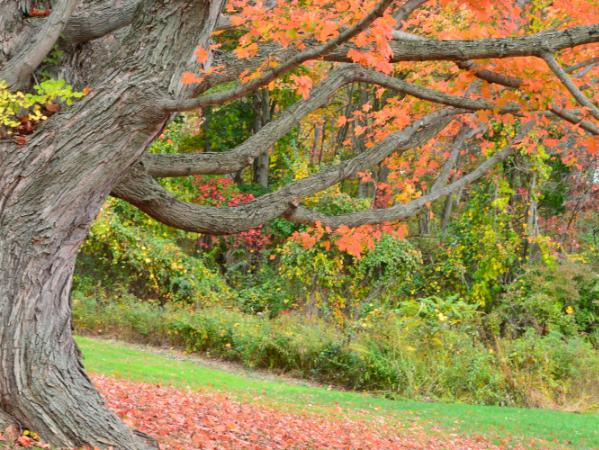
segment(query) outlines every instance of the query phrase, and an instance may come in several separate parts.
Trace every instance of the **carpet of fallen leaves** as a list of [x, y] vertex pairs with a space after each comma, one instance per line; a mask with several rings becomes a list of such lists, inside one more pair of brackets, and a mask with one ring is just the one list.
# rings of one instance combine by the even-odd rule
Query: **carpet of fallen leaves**
[[210, 392], [197, 392], [113, 379], [102, 376], [94, 376], [93, 380], [111, 408], [129, 425], [155, 437], [164, 449], [180, 450], [207, 449], [348, 449], [462, 449], [500, 449], [482, 438], [470, 438], [453, 434], [428, 433], [418, 425], [397, 427], [397, 422], [387, 422], [384, 417], [369, 416], [368, 420], [348, 419], [341, 411], [336, 418], [332, 414], [292, 413], [258, 403], [243, 403], [229, 398], [222, 394]]

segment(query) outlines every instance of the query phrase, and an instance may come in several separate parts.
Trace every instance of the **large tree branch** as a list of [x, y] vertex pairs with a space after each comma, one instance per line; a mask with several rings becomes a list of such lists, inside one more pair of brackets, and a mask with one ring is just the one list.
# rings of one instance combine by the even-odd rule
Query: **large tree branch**
[[[577, 27], [565, 30], [540, 33], [529, 37], [462, 41], [456, 40], [434, 40], [402, 31], [393, 33], [397, 40], [390, 44], [394, 52], [392, 61], [429, 60], [454, 60], [461, 69], [472, 70], [477, 78], [509, 87], [518, 88], [523, 82], [517, 78], [478, 68], [469, 58], [505, 57], [520, 56], [537, 56], [542, 53], [543, 45], [560, 49], [599, 41], [599, 26], [581, 28]], [[236, 80], [244, 70], [256, 70], [269, 58], [280, 61], [291, 60], [298, 52], [290, 48], [283, 49], [275, 44], [265, 44], [260, 46], [256, 57], [242, 60], [238, 59], [230, 52], [216, 52], [215, 65], [224, 67], [223, 72], [209, 75], [198, 87], [198, 92], [202, 92], [218, 83]], [[349, 46], [344, 44], [322, 58], [326, 60], [341, 62], [352, 62], [347, 56]], [[428, 55], [429, 47], [434, 47], [434, 52]], [[572, 36], [571, 41], [567, 36]]]
[[120, 6], [116, 6], [114, 1], [110, 0], [87, 8], [83, 11], [77, 13], [70, 17], [65, 26], [62, 34], [65, 40], [75, 43], [81, 43], [102, 37], [130, 24], [133, 20], [140, 0], [128, 0]]
[[[375, 84], [425, 100], [458, 108], [462, 108], [471, 110], [494, 109], [496, 105], [486, 100], [474, 100], [467, 97], [453, 96], [434, 90], [413, 84], [408, 83], [400, 79], [378, 72], [360, 67], [356, 70], [357, 76], [356, 81], [360, 81]], [[517, 112], [520, 108], [516, 105], [508, 105], [498, 110], [501, 112]]]
[[[586, 44], [599, 42], [599, 24], [588, 26], [579, 26], [557, 31], [545, 31], [532, 36], [513, 38], [496, 38], [473, 40], [396, 39], [391, 42], [391, 47], [393, 51], [392, 62], [407, 61], [422, 61], [443, 60], [464, 61], [473, 59], [492, 58], [502, 58], [524, 56], [539, 56], [544, 53], [553, 53], [560, 50]], [[351, 59], [347, 56], [348, 46], [344, 45], [324, 56], [324, 60], [343, 62], [347, 62]]]
[[[454, 96], [408, 83], [402, 80], [354, 65], [346, 65], [332, 72], [326, 80], [313, 89], [309, 98], [298, 102], [286, 110], [275, 120], [268, 124], [239, 146], [227, 152], [213, 152], [167, 155], [147, 154], [144, 158], [144, 163], [148, 172], [154, 177], [183, 176], [193, 174], [221, 174], [235, 172], [252, 163], [255, 158], [264, 152], [282, 137], [304, 117], [316, 109], [325, 105], [333, 93], [345, 84], [356, 81], [376, 84], [426, 100], [459, 108], [472, 110], [495, 109], [493, 104], [485, 100], [473, 100], [466, 97]], [[506, 105], [500, 112], [518, 112], [518, 106]]]
[[169, 155], [147, 154], [144, 158], [144, 164], [149, 174], [155, 177], [182, 176], [193, 174], [220, 174], [236, 172], [252, 163], [254, 159], [269, 148], [300, 122], [303, 117], [326, 104], [331, 96], [342, 86], [353, 81], [355, 77], [353, 67], [348, 65], [335, 70], [321, 83], [313, 89], [309, 98], [298, 102], [285, 110], [276, 120], [270, 122], [241, 144], [230, 151], [224, 152], [211, 152]]
[[528, 133], [533, 125], [530, 121], [518, 136], [505, 148], [486, 160], [474, 170], [448, 185], [440, 187], [421, 197], [408, 203], [393, 206], [389, 208], [364, 211], [337, 216], [330, 216], [301, 207], [296, 208], [286, 215], [287, 219], [297, 223], [312, 224], [319, 222], [334, 229], [344, 225], [350, 227], [354, 227], [367, 224], [372, 224], [402, 220], [415, 215], [427, 204], [451, 193], [479, 179], [491, 169], [494, 165], [503, 160], [513, 151], [514, 145]]
[[594, 135], [599, 135], [599, 129], [596, 125], [589, 121], [585, 121], [575, 113], [566, 109], [560, 107], [556, 105], [552, 105], [549, 109], [549, 112], [553, 113], [556, 116], [573, 124], [574, 125], [579, 126], [586, 131]]
[[76, 6], [78, 0], [59, 0], [54, 7], [52, 12], [33, 39], [25, 42], [21, 49], [18, 50], [0, 71], [0, 79], [5, 80], [11, 89], [18, 89], [28, 84], [30, 77], [35, 70], [52, 49]]
[[392, 153], [421, 145], [436, 135], [457, 115], [468, 111], [455, 109], [444, 109], [428, 115], [402, 130], [394, 133], [369, 150], [349, 160], [318, 173], [292, 183], [275, 192], [260, 197], [242, 206], [218, 208], [198, 205], [178, 200], [161, 187], [144, 169], [141, 165], [135, 167], [121, 183], [113, 190], [112, 194], [129, 202], [160, 222], [180, 229], [211, 234], [228, 234], [254, 228], [286, 213], [292, 208], [296, 207], [301, 199], [327, 188], [362, 171], [379, 163]]
[[248, 93], [266, 85], [279, 76], [288, 72], [304, 62], [318, 58], [354, 37], [364, 30], [375, 20], [382, 15], [393, 0], [381, 0], [365, 17], [352, 27], [342, 32], [338, 36], [323, 44], [298, 53], [275, 68], [269, 70], [263, 75], [245, 84], [240, 85], [228, 91], [203, 95], [192, 99], [182, 100], [165, 100], [159, 105], [163, 110], [172, 112], [196, 109], [196, 108], [219, 104], [242, 97]]
[[597, 119], [599, 119], [599, 108], [590, 101], [578, 88], [570, 78], [566, 72], [556, 60], [552, 54], [548, 53], [544, 53], [542, 57], [550, 68], [561, 82], [567, 88], [577, 101], [581, 105], [588, 108], [593, 116]]
[[[518, 88], [522, 85], [523, 81], [519, 78], [479, 68], [476, 64], [471, 61], [456, 61], [456, 63], [462, 70], [471, 70], [476, 77], [488, 82], [502, 85], [511, 88]], [[578, 117], [576, 113], [564, 109], [556, 105], [552, 105], [548, 110], [556, 116], [573, 124], [578, 125], [590, 133], [597, 135], [599, 130], [593, 123], [584, 120]], [[599, 58], [592, 58], [567, 68], [564, 72], [562, 76], [567, 79], [567, 73], [571, 73], [583, 67], [591, 66], [596, 63]], [[426, 38], [409, 33], [399, 32], [398, 36], [405, 39], [421, 41]], [[558, 65], [557, 70], [562, 68]], [[578, 90], [575, 85], [573, 89]]]
[[[520, 79], [479, 68], [474, 62], [466, 60], [467, 61], [454, 61], [461, 70], [469, 70], [478, 78], [491, 83], [496, 83], [508, 87], [519, 88], [522, 82]], [[400, 31], [394, 31], [393, 37], [397, 40], [403, 40], [401, 39], [426, 41], [427, 38], [411, 33]]]
[[[454, 60], [464, 70], [472, 70], [475, 76], [486, 81], [514, 88], [520, 87], [522, 80], [506, 75], [479, 68], [469, 59], [484, 58], [500, 58], [522, 56], [539, 56], [548, 49], [558, 50], [599, 41], [599, 25], [568, 28], [564, 30], [543, 32], [529, 37], [470, 40], [437, 40], [429, 39], [409, 33], [401, 32], [401, 37], [390, 44], [394, 52], [392, 61]], [[212, 86], [217, 82], [235, 80], [244, 69], [244, 64], [229, 54], [219, 54], [216, 60], [217, 64], [226, 66], [225, 73], [207, 76], [206, 87]], [[272, 44], [260, 46], [259, 56], [244, 62], [251, 68], [257, 68], [269, 56], [286, 60], [293, 58], [293, 52], [288, 49], [284, 50]], [[346, 44], [323, 56], [324, 60], [343, 62], [352, 62], [346, 53], [350, 47]], [[193, 108], [197, 106], [190, 100], [189, 107]], [[197, 99], [198, 104], [203, 103]]]

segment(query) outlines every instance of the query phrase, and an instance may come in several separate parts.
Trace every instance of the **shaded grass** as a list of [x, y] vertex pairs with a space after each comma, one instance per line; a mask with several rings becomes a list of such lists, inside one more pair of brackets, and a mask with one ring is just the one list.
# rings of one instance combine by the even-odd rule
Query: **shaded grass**
[[[433, 403], [402, 400], [392, 400], [362, 393], [342, 391], [298, 383], [268, 379], [249, 372], [231, 371], [204, 366], [200, 363], [176, 358], [147, 351], [122, 343], [78, 336], [77, 341], [84, 355], [84, 366], [91, 372], [140, 382], [170, 385], [176, 387], [221, 392], [245, 401], [256, 400], [278, 408], [287, 410], [339, 414], [341, 407], [344, 415], [368, 419], [374, 416], [383, 416], [406, 426], [421, 425], [433, 431], [450, 430], [470, 434], [481, 434], [497, 442], [519, 442], [532, 447], [531, 439], [558, 442], [557, 446], [581, 449], [599, 448], [599, 414], [579, 414], [537, 409], [514, 408], [442, 403]], [[547, 449], [549, 442], [535, 444]]]

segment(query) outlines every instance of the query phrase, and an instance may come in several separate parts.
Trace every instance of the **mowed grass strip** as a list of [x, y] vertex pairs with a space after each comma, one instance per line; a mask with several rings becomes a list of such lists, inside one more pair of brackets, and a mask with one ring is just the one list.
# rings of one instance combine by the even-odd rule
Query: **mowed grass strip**
[[91, 372], [129, 380], [177, 387], [221, 392], [243, 401], [259, 401], [287, 411], [310, 412], [360, 417], [366, 420], [383, 416], [388, 420], [396, 421], [399, 426], [421, 426], [436, 432], [456, 432], [486, 436], [496, 442], [520, 443], [532, 447], [531, 439], [547, 441], [536, 445], [544, 448], [551, 443], [560, 448], [599, 449], [599, 414], [580, 414], [537, 409], [513, 408], [446, 403], [421, 402], [406, 400], [392, 400], [364, 393], [344, 391], [284, 380], [280, 381], [263, 375], [244, 370], [230, 370], [211, 367], [199, 361], [191, 361], [162, 351], [158, 353], [120, 342], [78, 336], [77, 341], [84, 355], [84, 366]]

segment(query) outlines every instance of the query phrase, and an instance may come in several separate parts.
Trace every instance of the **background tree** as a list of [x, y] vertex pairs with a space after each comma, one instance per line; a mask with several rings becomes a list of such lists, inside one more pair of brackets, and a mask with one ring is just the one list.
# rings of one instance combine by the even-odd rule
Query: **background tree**
[[[357, 254], [373, 229], [349, 230], [381, 223], [393, 224], [417, 213], [432, 202], [467, 186], [513, 152], [547, 138], [552, 149], [567, 145], [595, 154], [598, 111], [593, 101], [592, 70], [578, 80], [569, 75], [593, 64], [593, 43], [599, 42], [599, 26], [591, 2], [575, 6], [557, 1], [550, 8], [507, 2], [472, 2], [378, 1], [254, 3], [242, 1], [153, 0], [117, 2], [55, 1], [42, 8], [34, 2], [1, 0], [0, 73], [1, 81], [0, 208], [0, 424], [17, 422], [39, 432], [46, 441], [61, 447], [88, 445], [104, 448], [142, 449], [156, 446], [153, 439], [130, 430], [107, 408], [83, 371], [71, 333], [70, 290], [76, 254], [103, 201], [111, 194], [127, 201], [163, 223], [181, 229], [211, 234], [227, 234], [253, 229], [281, 215], [294, 222], [330, 227], [345, 237], [340, 244]], [[361, 150], [348, 159], [296, 180], [277, 190], [238, 206], [214, 207], [178, 200], [164, 189], [155, 178], [200, 174], [233, 174], [258, 160], [257, 167], [264, 167], [263, 155], [313, 111], [326, 106], [340, 89], [353, 83], [375, 86], [386, 104], [373, 109], [366, 97], [359, 99], [356, 118], [339, 116], [337, 124], [356, 120], [352, 129]], [[282, 82], [294, 85], [301, 98], [286, 108], [261, 117], [258, 131], [229, 151], [158, 155], [145, 153], [175, 113], [212, 107], [274, 88]], [[421, 181], [430, 186], [423, 195], [398, 204], [334, 217], [302, 207], [301, 200], [410, 152], [418, 154], [407, 187]], [[475, 137], [479, 151], [472, 154], [471, 165], [461, 175], [454, 172], [456, 151], [449, 151], [442, 164], [424, 164], [450, 148], [461, 126], [483, 130]], [[75, 90], [64, 84], [43, 84], [39, 78], [64, 78]], [[228, 31], [220, 38], [212, 35], [219, 27]], [[509, 37], [487, 38], [491, 30]], [[568, 151], [570, 161], [583, 156]]]

